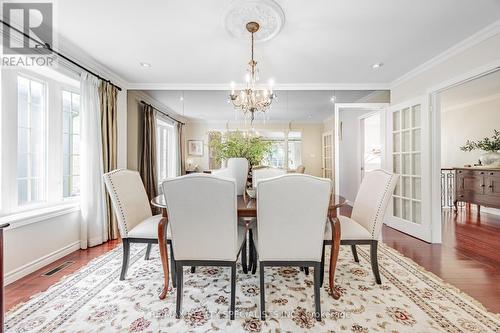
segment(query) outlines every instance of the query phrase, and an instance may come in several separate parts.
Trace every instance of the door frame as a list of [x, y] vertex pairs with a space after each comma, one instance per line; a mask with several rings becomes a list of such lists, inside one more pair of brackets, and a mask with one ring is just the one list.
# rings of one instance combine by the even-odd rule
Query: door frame
[[425, 91], [429, 99], [430, 126], [431, 146], [430, 144], [431, 155], [431, 217], [432, 243], [442, 243], [442, 237], [441, 190], [440, 188], [441, 166], [441, 112], [440, 93], [457, 86], [500, 70], [500, 60], [498, 60], [449, 79], [432, 86]]
[[[340, 142], [342, 138], [342, 125], [340, 121], [340, 109], [360, 109], [358, 108], [371, 109], [381, 112], [381, 122], [384, 126], [383, 131], [386, 131], [385, 125], [386, 121], [386, 116], [390, 103], [335, 103], [334, 108], [334, 149], [333, 153], [334, 157], [334, 165], [335, 193], [340, 195], [340, 182], [338, 181], [340, 172]], [[386, 139], [384, 135], [382, 144], [385, 151], [386, 149]], [[384, 158], [382, 168], [387, 170], [386, 161]], [[359, 146], [357, 143], [356, 145], [359, 150]]]
[[364, 138], [365, 140], [364, 131], [364, 121], [365, 119], [379, 113], [380, 121], [380, 134], [382, 154], [381, 159], [381, 168], [385, 168], [383, 167], [386, 166], [386, 137], [385, 135], [386, 123], [385, 113], [382, 112], [382, 110], [375, 110], [358, 117], [359, 134], [357, 138], [358, 143], [357, 147], [357, 151], [358, 185], [358, 190], [362, 180], [362, 174], [365, 170], [361, 170], [364, 158]]

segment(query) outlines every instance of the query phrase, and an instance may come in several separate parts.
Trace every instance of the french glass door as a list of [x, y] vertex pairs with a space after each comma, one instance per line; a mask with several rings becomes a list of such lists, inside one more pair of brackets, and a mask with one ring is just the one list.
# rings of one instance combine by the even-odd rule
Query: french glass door
[[334, 176], [333, 167], [333, 131], [323, 133], [322, 138], [322, 169], [324, 178], [328, 178], [333, 180]]
[[430, 149], [428, 99], [423, 97], [391, 107], [388, 128], [389, 154], [389, 162], [392, 166], [392, 171], [399, 176], [399, 180], [392, 198], [392, 212], [386, 221], [389, 226], [425, 241], [431, 242], [430, 181]]

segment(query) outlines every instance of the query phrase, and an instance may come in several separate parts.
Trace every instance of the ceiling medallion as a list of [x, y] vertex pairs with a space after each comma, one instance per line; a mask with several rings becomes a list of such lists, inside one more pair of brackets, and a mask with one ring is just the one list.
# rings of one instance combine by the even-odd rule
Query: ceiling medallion
[[260, 25], [260, 29], [255, 34], [255, 42], [268, 41], [277, 35], [280, 31], [285, 21], [284, 13], [280, 5], [273, 0], [236, 0], [231, 3], [224, 16], [224, 23], [227, 31], [234, 37], [239, 39], [247, 36], [248, 32], [245, 27], [248, 22], [255, 22]]
[[260, 27], [259, 23], [250, 21], [245, 26], [248, 32], [251, 36], [251, 58], [248, 64], [247, 73], [245, 77], [246, 85], [246, 89], [235, 90], [234, 83], [231, 83], [231, 92], [229, 96], [229, 100], [237, 111], [241, 111], [245, 116], [249, 116], [252, 124], [257, 113], [266, 113], [269, 109], [273, 101], [276, 96], [273, 92], [272, 82], [270, 82], [268, 89], [261, 89], [256, 86], [259, 79], [259, 72], [257, 67], [257, 63], [254, 59], [254, 42], [255, 34], [259, 31]]

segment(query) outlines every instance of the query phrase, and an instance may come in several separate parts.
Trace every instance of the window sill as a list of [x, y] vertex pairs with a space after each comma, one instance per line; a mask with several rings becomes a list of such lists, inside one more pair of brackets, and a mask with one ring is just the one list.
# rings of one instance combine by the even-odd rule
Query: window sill
[[80, 206], [79, 202], [66, 202], [63, 203], [47, 207], [35, 209], [26, 212], [16, 213], [11, 214], [6, 216], [0, 217], [0, 224], [8, 223], [11, 225], [5, 230], [10, 230], [29, 225], [35, 223], [43, 221], [56, 217], [75, 212], [80, 210]]

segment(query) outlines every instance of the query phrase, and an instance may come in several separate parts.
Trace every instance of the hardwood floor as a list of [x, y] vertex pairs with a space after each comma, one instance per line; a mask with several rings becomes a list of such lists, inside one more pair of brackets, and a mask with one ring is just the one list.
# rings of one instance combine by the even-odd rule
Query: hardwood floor
[[[58, 282], [64, 276], [72, 274], [93, 259], [113, 249], [122, 242], [114, 239], [102, 245], [90, 248], [86, 250], [79, 250], [72, 253], [12, 283], [5, 287], [5, 310], [7, 311], [18, 304], [27, 301], [33, 295], [46, 290], [52, 285]], [[46, 272], [60, 265], [66, 261], [74, 261], [74, 263], [62, 270], [50, 276], [41, 276]]]
[[[457, 214], [450, 211], [443, 211], [443, 243], [439, 245], [429, 244], [390, 228], [384, 226], [382, 233], [384, 242], [451, 284], [457, 287], [480, 302], [492, 312], [500, 312], [500, 236], [500, 217], [483, 213], [479, 214], [463, 209]], [[5, 292], [5, 306], [7, 310], [22, 302], [28, 300], [30, 296], [43, 291], [60, 280], [63, 276], [73, 273], [93, 259], [113, 249], [119, 245], [120, 241], [112, 241], [103, 245], [85, 250], [79, 250], [7, 286]], [[42, 274], [68, 260], [76, 262], [63, 270], [49, 277], [42, 276]], [[340, 211], [342, 215], [350, 215], [350, 210], [348, 206]]]
[[456, 214], [450, 210], [443, 211], [443, 240], [442, 244], [429, 244], [385, 226], [382, 232], [383, 242], [416, 262], [425, 268], [479, 301], [491, 312], [500, 313], [500, 217], [483, 213], [479, 215], [474, 211], [468, 211], [463, 208]]

